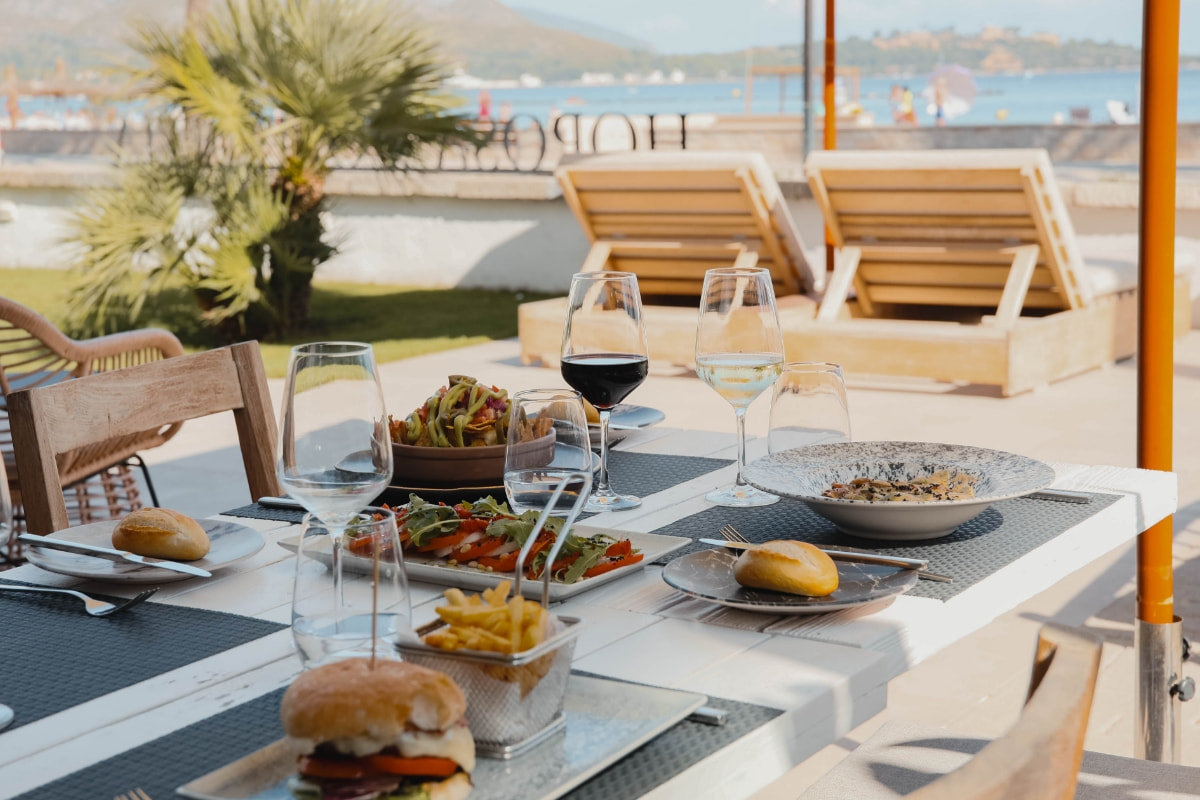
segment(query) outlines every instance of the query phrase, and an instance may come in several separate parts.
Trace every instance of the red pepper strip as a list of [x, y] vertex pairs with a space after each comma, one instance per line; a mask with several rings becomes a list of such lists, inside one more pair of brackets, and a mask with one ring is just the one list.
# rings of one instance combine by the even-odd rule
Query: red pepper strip
[[461, 526], [452, 533], [430, 539], [426, 545], [417, 548], [417, 552], [427, 552], [449, 547], [453, 547], [459, 544], [468, 537], [470, 531], [464, 531]]
[[[515, 570], [519, 554], [519, 550], [497, 557], [487, 557], [479, 558], [478, 562], [481, 566], [490, 567], [497, 572], [511, 572]], [[534, 544], [527, 558], [531, 560], [543, 549], [549, 546], [553, 541], [548, 537], [540, 537]]]
[[[555, 561], [551, 571], [551, 576], [556, 576], [562, 571], [568, 568], [579, 558], [579, 554], [570, 554], [561, 557]], [[535, 565], [531, 564], [527, 569], [526, 573], [526, 577], [533, 579], [541, 578], [542, 573], [536, 569]]]
[[583, 578], [588, 578], [597, 576], [618, 568], [641, 562], [644, 554], [638, 553], [619, 557], [614, 559], [606, 559], [598, 563], [584, 572]]
[[627, 539], [615, 543], [609, 547], [605, 553], [606, 557], [618, 557], [632, 554], [632, 541]]
[[508, 538], [504, 536], [488, 536], [470, 545], [467, 550], [457, 550], [449, 555], [460, 563], [466, 563], [491, 553], [503, 546]]

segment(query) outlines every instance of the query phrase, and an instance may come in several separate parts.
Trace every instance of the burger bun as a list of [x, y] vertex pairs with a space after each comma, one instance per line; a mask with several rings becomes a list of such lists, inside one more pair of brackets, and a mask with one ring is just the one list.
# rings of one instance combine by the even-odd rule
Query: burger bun
[[839, 585], [839, 577], [836, 565], [830, 557], [818, 548], [805, 542], [786, 540], [776, 540], [752, 547], [742, 552], [734, 566], [734, 578], [742, 586], [815, 597], [822, 597], [833, 593]]
[[209, 536], [202, 526], [192, 518], [181, 513], [167, 509], [148, 507], [133, 512], [119, 522], [113, 532], [112, 539], [113, 547], [143, 556], [173, 560], [188, 561], [202, 558], [209, 553], [210, 545]]

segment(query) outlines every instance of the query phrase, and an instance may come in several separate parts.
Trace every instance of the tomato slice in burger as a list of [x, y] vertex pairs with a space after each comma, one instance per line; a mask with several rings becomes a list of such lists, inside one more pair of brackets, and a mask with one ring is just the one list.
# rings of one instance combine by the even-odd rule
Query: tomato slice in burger
[[309, 756], [302, 756], [298, 763], [298, 772], [302, 775], [319, 778], [344, 779], [359, 779], [368, 775], [368, 769], [364, 763], [357, 759], [332, 759]]
[[371, 767], [378, 771], [396, 775], [411, 776], [434, 777], [442, 778], [451, 776], [459, 769], [459, 765], [451, 759], [439, 757], [405, 757], [385, 755], [375, 755], [368, 758]]

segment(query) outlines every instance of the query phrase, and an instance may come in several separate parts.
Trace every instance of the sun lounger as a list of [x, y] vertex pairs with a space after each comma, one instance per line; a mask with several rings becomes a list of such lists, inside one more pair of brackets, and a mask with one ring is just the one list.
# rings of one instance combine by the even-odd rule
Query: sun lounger
[[[760, 153], [686, 152], [603, 155], [560, 167], [556, 173], [566, 200], [593, 245], [580, 271], [611, 269], [636, 273], [646, 307], [645, 316], [652, 362], [691, 365], [694, 360], [696, 314], [705, 271], [714, 267], [757, 265], [771, 270], [782, 319], [810, 319], [817, 309], [811, 295], [815, 281], [793, 220], [771, 170]], [[557, 364], [566, 307], [564, 298], [523, 304], [518, 311], [522, 361]]]
[[[835, 269], [814, 322], [785, 325], [785, 342], [790, 352], [842, 364], [848, 372], [912, 376], [995, 385], [1007, 396], [1131, 355], [1135, 347], [1136, 289], [1125, 286], [1105, 295], [1096, 293], [1045, 150], [884, 151], [816, 152], [805, 162], [809, 183], [838, 249]], [[1185, 312], [1189, 292], [1183, 278], [1179, 304]]]

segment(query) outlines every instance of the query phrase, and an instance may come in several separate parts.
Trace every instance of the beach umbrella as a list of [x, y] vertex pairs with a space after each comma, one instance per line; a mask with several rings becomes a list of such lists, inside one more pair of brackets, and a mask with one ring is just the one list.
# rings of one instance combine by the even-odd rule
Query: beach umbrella
[[977, 94], [977, 86], [969, 69], [956, 65], [946, 65], [938, 68], [930, 75], [926, 87], [919, 93], [928, 102], [927, 111], [931, 116], [936, 116], [940, 99], [942, 108], [944, 119], [952, 119], [963, 115], [969, 111]]
[[[1138, 464], [1139, 468], [1172, 471], [1174, 337], [1173, 332], [1175, 210], [1180, 0], [1143, 0], [1143, 33], [1141, 91], [1143, 106], [1140, 124], [1139, 229]], [[1137, 612], [1135, 622], [1135, 647], [1137, 662], [1135, 705], [1135, 751], [1140, 758], [1178, 763], [1180, 756], [1180, 699], [1191, 694], [1190, 682], [1182, 678], [1182, 625], [1173, 608], [1173, 518], [1168, 517], [1139, 535], [1137, 545]], [[834, 33], [835, 0], [826, 0], [825, 103], [832, 108], [835, 66]], [[825, 116], [825, 149], [836, 148], [835, 116]], [[827, 263], [832, 265], [832, 251], [827, 230]]]

